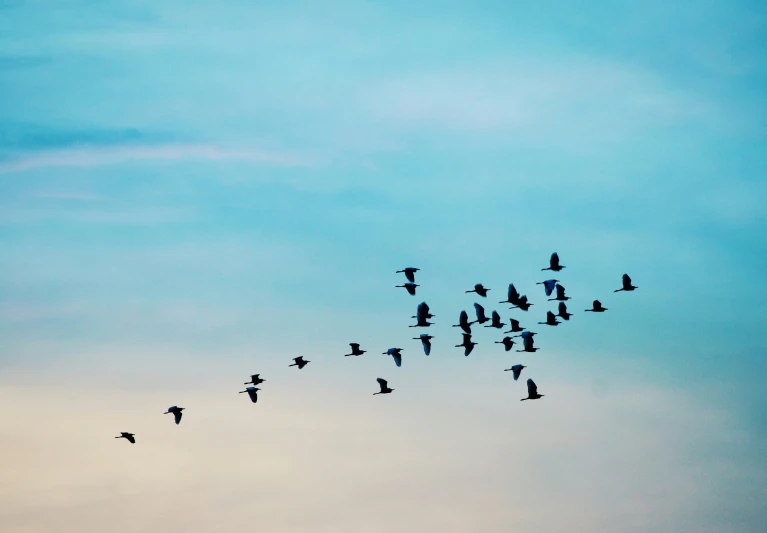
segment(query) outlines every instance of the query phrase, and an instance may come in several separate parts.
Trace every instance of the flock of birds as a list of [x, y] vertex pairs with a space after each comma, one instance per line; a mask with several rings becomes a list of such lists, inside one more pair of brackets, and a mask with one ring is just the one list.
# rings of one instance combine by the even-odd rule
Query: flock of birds
[[[470, 355], [477, 343], [472, 340], [472, 325], [479, 324], [489, 328], [502, 329], [506, 326], [497, 311], [493, 310], [490, 317], [486, 316], [484, 307], [478, 303], [474, 303], [476, 319], [471, 321], [465, 309], [460, 312], [458, 323], [452, 326], [462, 329], [462, 343], [454, 346], [463, 348], [465, 357]], [[558, 301], [558, 312], [547, 311], [546, 320], [537, 324], [555, 326], [561, 323], [558, 318], [568, 321], [573, 314], [568, 311], [566, 301], [570, 299], [566, 294], [566, 290], [558, 279], [550, 279], [536, 283], [543, 286], [546, 296], [556, 295], [547, 301]], [[515, 344], [514, 338], [522, 338], [522, 349], [515, 352], [536, 352], [539, 348], [534, 346], [536, 333], [521, 326], [519, 320], [511, 318], [509, 322], [509, 330], [503, 332], [503, 339], [494, 343], [503, 345], [506, 352], [510, 352]], [[511, 304], [511, 309], [519, 309], [527, 312], [531, 306], [526, 295], [520, 295], [513, 283], [508, 286], [507, 299], [498, 303]], [[416, 318], [416, 323], [408, 327], [428, 328], [435, 323], [428, 321], [434, 317], [425, 301], [417, 306], [416, 314], [410, 318]], [[421, 269], [413, 267], [408, 267], [395, 273], [403, 273], [407, 281], [403, 284], [394, 287], [403, 288], [412, 296], [416, 295], [415, 273]], [[254, 404], [258, 401], [258, 385], [266, 381], [258, 374], [253, 374], [248, 382], [243, 383], [248, 386], [241, 393], [246, 393]], [[527, 396], [520, 401], [541, 399], [544, 395], [538, 392], [537, 386], [532, 379], [527, 379]], [[424, 354], [429, 356], [431, 352], [431, 341], [434, 337], [426, 332], [412, 339], [421, 341]], [[551, 255], [548, 267], [540, 270], [558, 272], [566, 267], [562, 265], [556, 252]], [[397, 367], [402, 367], [402, 348], [392, 347], [382, 354], [392, 357]], [[637, 289], [628, 274], [622, 274], [622, 287], [613, 292], [630, 291]], [[373, 395], [393, 393], [394, 389], [390, 388], [387, 380], [379, 377], [377, 380], [380, 390]], [[183, 407], [172, 406], [163, 414], [173, 414], [176, 425], [181, 423]], [[465, 293], [474, 293], [485, 299], [490, 289], [479, 283]], [[511, 371], [514, 381], [518, 380], [522, 372], [528, 366], [516, 364], [504, 371]], [[599, 300], [594, 300], [591, 308], [583, 311], [587, 312], [602, 313], [608, 310]], [[344, 356], [359, 356], [368, 353], [360, 348], [360, 343], [350, 343], [351, 352]], [[311, 362], [300, 356], [293, 359], [294, 363], [288, 366], [302, 369]], [[117, 438], [125, 438], [131, 443], [135, 443], [135, 433], [122, 432]]]

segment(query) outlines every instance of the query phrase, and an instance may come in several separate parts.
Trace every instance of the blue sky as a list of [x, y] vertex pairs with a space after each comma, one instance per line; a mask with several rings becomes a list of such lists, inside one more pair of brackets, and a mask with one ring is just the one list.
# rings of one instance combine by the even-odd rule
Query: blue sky
[[[67, 516], [64, 531], [94, 530], [122, 515], [121, 531], [216, 531], [224, 519], [234, 526], [256, 506], [273, 532], [298, 530], [357, 531], [375, 515], [382, 530], [558, 531], [565, 523], [574, 531], [753, 531], [766, 521], [764, 440], [767, 436], [764, 312], [767, 219], [764, 151], [767, 13], [759, 2], [550, 2], [173, 2], [2, 2], [0, 6], [0, 394], [9, 411], [0, 433], [17, 454], [0, 464], [13, 472], [0, 489], [16, 499], [0, 506], [0, 526], [40, 532], [56, 516]], [[597, 297], [611, 310], [603, 315], [576, 314], [568, 324], [540, 331], [539, 353], [526, 359], [504, 354], [489, 329], [477, 332], [478, 348], [467, 360], [458, 350], [457, 315], [476, 300], [462, 292], [478, 281], [492, 288], [486, 307], [531, 324], [543, 320], [549, 307], [537, 282], [552, 250], [567, 267], [560, 275], [577, 313]], [[422, 299], [437, 315], [433, 356], [424, 357], [407, 324]], [[229, 393], [256, 370], [269, 377], [269, 403], [252, 408]], [[522, 361], [547, 397], [531, 406], [518, 401], [524, 391], [499, 370]], [[527, 315], [496, 304], [511, 281], [536, 304]], [[406, 295], [394, 270], [418, 265], [419, 296]], [[190, 404], [184, 425], [170, 428], [159, 414], [171, 403]], [[152, 502], [159, 497], [191, 507], [186, 519], [165, 514]], [[106, 438], [128, 426], [144, 439], [131, 450]], [[377, 376], [387, 377], [397, 393], [369, 404]], [[406, 349], [401, 370], [379, 353], [396, 344]], [[292, 516], [289, 503], [297, 495], [311, 500], [302, 519]], [[54, 456], [46, 447], [55, 432], [72, 461]], [[285, 367], [296, 354], [314, 361], [300, 375]], [[626, 271], [640, 290], [613, 295]], [[341, 357], [352, 341], [370, 352], [357, 360]], [[46, 395], [69, 400], [45, 406]], [[509, 501], [527, 508], [510, 514]], [[60, 501], [60, 488], [76, 495]]]

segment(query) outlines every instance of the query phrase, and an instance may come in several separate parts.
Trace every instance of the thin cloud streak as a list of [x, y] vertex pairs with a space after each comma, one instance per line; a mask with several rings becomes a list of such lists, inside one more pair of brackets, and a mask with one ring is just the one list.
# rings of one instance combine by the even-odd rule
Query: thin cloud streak
[[240, 161], [255, 164], [262, 164], [284, 166], [309, 166], [310, 162], [303, 158], [291, 155], [275, 153], [253, 148], [224, 148], [207, 144], [170, 144], [159, 146], [140, 146], [99, 148], [87, 147], [41, 152], [11, 160], [0, 162], [0, 173], [11, 173], [49, 167], [94, 167], [112, 165], [132, 161], [171, 161], [200, 159], [211, 161]]

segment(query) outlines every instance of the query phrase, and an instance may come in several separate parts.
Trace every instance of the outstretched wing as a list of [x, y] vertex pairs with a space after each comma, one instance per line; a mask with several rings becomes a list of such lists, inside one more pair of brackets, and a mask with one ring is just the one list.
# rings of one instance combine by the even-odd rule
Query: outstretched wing
[[474, 306], [476, 314], [478, 320], [483, 320], [486, 318], [485, 315], [485, 311], [483, 307], [479, 304], [474, 302]]
[[565, 289], [562, 285], [558, 284], [556, 285], [557, 299], [563, 299], [565, 296]]
[[508, 292], [508, 296], [507, 300], [512, 303], [516, 303], [519, 299], [520, 296], [513, 283], [509, 285]]
[[353, 352], [356, 351], [358, 351], [360, 347], [360, 344], [356, 343], [350, 343], [350, 346]]
[[631, 286], [631, 279], [628, 274], [624, 274], [622, 277], [622, 282], [623, 288], [627, 288]]
[[537, 387], [533, 380], [528, 378], [527, 382], [528, 394], [529, 397], [533, 397], [537, 395]]
[[247, 392], [252, 402], [253, 403], [257, 403], [258, 398], [256, 389], [254, 388], [248, 388]]
[[125, 434], [125, 437], [129, 442], [134, 443], [136, 442], [133, 434]]
[[414, 282], [414, 277], [415, 271], [411, 268], [406, 268], [404, 271], [407, 280], [411, 282]]
[[176, 410], [175, 412], [174, 410], [174, 415], [175, 423], [178, 425], [180, 422], [182, 417], [182, 413], [180, 410]]
[[559, 267], [559, 258], [558, 254], [555, 252], [551, 254], [550, 263], [550, 267], [553, 269]]
[[544, 287], [546, 295], [549, 296], [551, 295], [555, 287], [556, 283], [554, 280], [547, 280], [545, 281], [544, 282]]
[[513, 378], [516, 382], [517, 381], [521, 374], [522, 369], [522, 365], [514, 365], [512, 368], [513, 374]]
[[384, 390], [387, 388], [388, 384], [387, 380], [381, 378], [377, 378], [377, 382], [378, 382], [382, 392]]
[[425, 355], [430, 355], [431, 345], [430, 339], [428, 338], [422, 338], [422, 343]]
[[401, 353], [398, 352], [400, 351], [397, 351], [391, 354], [394, 360], [397, 367], [401, 367], [402, 359]]

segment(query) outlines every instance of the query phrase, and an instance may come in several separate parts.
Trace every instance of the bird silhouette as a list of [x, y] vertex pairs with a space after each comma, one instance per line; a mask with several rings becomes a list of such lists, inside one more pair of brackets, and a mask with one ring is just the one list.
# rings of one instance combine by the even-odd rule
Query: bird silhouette
[[512, 338], [507, 336], [502, 339], [502, 341], [495, 341], [495, 343], [502, 344], [503, 344], [506, 352], [510, 351], [515, 343], [512, 339]]
[[456, 345], [455, 347], [464, 347], [464, 355], [467, 356], [473, 351], [474, 347], [478, 343], [471, 341], [471, 334], [467, 334], [463, 333], [463, 340], [462, 344]]
[[431, 318], [434, 316], [430, 312], [429, 306], [424, 302], [423, 302], [417, 306], [417, 312], [415, 316], [410, 318], [417, 318], [417, 323], [408, 327], [428, 327], [434, 323], [428, 322], [427, 318]]
[[499, 329], [502, 329], [505, 324], [501, 322], [501, 318], [499, 314], [494, 310], [491, 314], [491, 324], [483, 327], [491, 327]]
[[569, 313], [566, 306], [565, 302], [560, 302], [558, 306], [558, 315], [562, 318], [567, 321], [572, 315], [572, 313]]
[[260, 374], [253, 374], [255, 375], [251, 375], [251, 381], [243, 383], [246, 385], [250, 384], [257, 385], [266, 381], [260, 377]]
[[347, 354], [344, 355], [347, 356], [358, 356], [363, 354], [367, 352], [366, 351], [360, 349], [360, 344], [356, 343], [349, 343], [349, 344], [351, 348], [351, 353]]
[[638, 287], [632, 285], [632, 283], [631, 279], [628, 274], [624, 274], [622, 277], [622, 288], [614, 291], [615, 293], [623, 291], [632, 291], [638, 288]]
[[526, 368], [526, 365], [517, 364], [508, 369], [503, 370], [506, 371], [512, 371], [513, 373], [513, 378], [516, 382], [520, 376], [522, 369]]
[[410, 295], [414, 295], [416, 294], [416, 290], [417, 284], [411, 282], [407, 282], [406, 284], [394, 286], [397, 288], [405, 288]]
[[550, 298], [549, 301], [565, 301], [571, 299], [565, 295], [565, 289], [562, 285], [558, 284], [556, 286], [556, 297], [554, 298]]
[[404, 273], [407, 280], [411, 283], [415, 281], [414, 277], [415, 273], [416, 272], [420, 270], [419, 268], [409, 267], [406, 268], [402, 270], [396, 271], [396, 273]]
[[546, 280], [546, 281], [535, 283], [544, 285], [544, 288], [546, 296], [550, 296], [552, 293], [556, 284], [559, 280], [554, 279]]
[[594, 308], [585, 310], [585, 312], [603, 312], [607, 310], [607, 308], [604, 308], [599, 300], [594, 300], [593, 303], [593, 307]]
[[517, 320], [512, 318], [510, 321], [511, 329], [508, 331], [502, 333], [517, 333], [522, 331], [526, 328], [520, 327], [520, 322]]
[[517, 352], [535, 352], [540, 348], [534, 347], [534, 339], [532, 334], [528, 335], [524, 335], [524, 334], [529, 332], [523, 332], [523, 345], [523, 350], [517, 350]]
[[471, 326], [472, 322], [469, 322], [467, 313], [465, 310], [461, 310], [459, 317], [459, 324], [451, 326], [454, 327], [460, 327], [466, 334], [471, 334]]
[[528, 311], [530, 307], [535, 304], [533, 304], [529, 303], [526, 295], [524, 295], [520, 297], [515, 305], [511, 307], [512, 309], [517, 308], [521, 309], [523, 311]]
[[243, 391], [238, 392], [241, 393], [247, 393], [253, 403], [257, 403], [258, 398], [257, 393], [257, 391], [262, 390], [256, 387], [250, 386]]
[[121, 435], [118, 437], [114, 437], [118, 439], [120, 438], [124, 438], [130, 442], [130, 443], [135, 444], [135, 434], [130, 433], [126, 432], [121, 432]]
[[519, 303], [520, 299], [520, 295], [516, 289], [513, 283], [509, 285], [507, 295], [507, 300], [498, 303], [509, 303], [515, 306]]
[[477, 319], [471, 323], [476, 323], [483, 324], [490, 320], [485, 314], [485, 309], [479, 304], [474, 302], [474, 306]]
[[474, 285], [474, 289], [465, 291], [465, 293], [472, 293], [472, 292], [476, 293], [480, 296], [482, 297], [486, 297], [487, 293], [490, 289], [485, 288], [481, 283], [480, 284], [476, 284]]
[[544, 396], [538, 393], [536, 384], [534, 383], [532, 379], [528, 379], [527, 382], [528, 393], [528, 397], [521, 399], [521, 401], [528, 400], [533, 400], [538, 399]]
[[300, 356], [293, 359], [295, 363], [288, 366], [297, 366], [299, 370], [304, 368], [311, 361], [307, 360], [304, 360], [302, 356]]
[[182, 417], [182, 412], [185, 408], [174, 406], [168, 407], [168, 411], [163, 414], [168, 414], [172, 413], [174, 415], [175, 423], [177, 426], [180, 422]]
[[401, 348], [390, 348], [382, 354], [386, 355], [390, 355], [392, 356], [397, 367], [401, 367], [402, 359]]
[[551, 326], [555, 326], [559, 324], [559, 322], [556, 318], [556, 316], [553, 312], [549, 311], [547, 311], [547, 317], [545, 322], [539, 322], [539, 324], [549, 325]]
[[385, 380], [381, 378], [377, 378], [377, 381], [380, 387], [380, 392], [374, 393], [374, 395], [383, 394], [387, 394], [391, 393], [394, 389], [389, 388], [387, 380]]
[[529, 337], [531, 338], [535, 335], [537, 334], [537, 333], [530, 331], [524, 331], [519, 335], [513, 336], [516, 337], [520, 337], [524, 340], [523, 341]]
[[422, 344], [425, 355], [430, 355], [431, 347], [431, 339], [435, 337], [427, 334], [422, 334], [418, 337], [412, 338], [415, 340], [421, 340]]
[[547, 270], [556, 271], [561, 271], [565, 266], [560, 265], [559, 255], [555, 252], [550, 257], [549, 267], [541, 269], [543, 271]]

